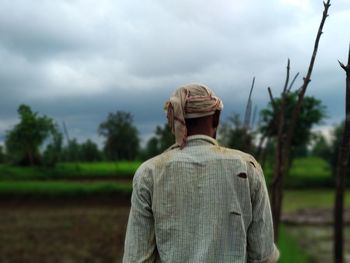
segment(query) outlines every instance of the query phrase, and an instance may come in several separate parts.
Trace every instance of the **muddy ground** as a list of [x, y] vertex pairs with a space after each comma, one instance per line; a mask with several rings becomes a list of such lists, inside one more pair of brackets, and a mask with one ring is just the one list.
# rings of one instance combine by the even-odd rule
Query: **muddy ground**
[[[100, 263], [121, 262], [125, 232], [129, 210], [129, 197], [120, 199], [112, 198], [98, 199], [84, 199], [72, 201], [66, 200], [34, 200], [0, 201], [0, 263], [69, 263], [92, 262]], [[330, 210], [315, 211], [306, 210], [285, 217], [289, 223], [287, 231], [302, 244], [312, 258], [312, 262], [325, 263], [331, 262], [332, 236], [332, 228], [329, 224], [329, 216]], [[346, 227], [346, 249], [348, 253], [346, 262], [350, 262], [350, 227]], [[324, 218], [324, 224], [320, 223], [320, 217]], [[299, 220], [307, 220], [304, 224]], [[293, 224], [293, 215], [295, 220]]]

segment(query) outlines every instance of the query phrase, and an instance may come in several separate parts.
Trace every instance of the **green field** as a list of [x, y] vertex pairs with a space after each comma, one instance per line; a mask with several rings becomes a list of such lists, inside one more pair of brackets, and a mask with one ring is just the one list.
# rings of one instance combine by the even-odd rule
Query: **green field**
[[[289, 212], [294, 211], [299, 209], [310, 208], [332, 208], [334, 204], [334, 191], [330, 189], [329, 190], [321, 189], [312, 189], [310, 190], [287, 190], [284, 192], [283, 207], [283, 212]], [[345, 197], [345, 206], [350, 208], [350, 190], [347, 190]]]
[[[20, 194], [50, 196], [74, 196], [80, 193], [84, 195], [98, 193], [102, 194], [104, 190], [107, 194], [131, 191], [131, 182], [133, 175], [141, 162], [100, 162], [98, 163], [59, 163], [53, 168], [27, 167], [16, 167], [4, 164], [0, 165], [0, 194], [13, 195]], [[329, 186], [329, 183], [332, 179], [329, 165], [324, 160], [317, 158], [304, 158], [300, 159], [296, 159], [293, 163], [290, 174], [286, 179], [290, 186], [294, 184], [293, 190], [289, 187], [284, 200], [284, 207], [286, 211], [294, 210], [300, 207], [331, 207], [333, 203], [333, 196], [332, 189], [326, 190], [316, 190], [323, 186], [321, 182]], [[267, 166], [265, 170], [267, 178], [272, 169]], [[345, 199], [348, 206], [350, 202], [349, 196]]]
[[[54, 168], [36, 167], [20, 167], [3, 164], [0, 164], [0, 180], [25, 180], [58, 179], [65, 179], [83, 177], [132, 177], [141, 162], [137, 161], [132, 162], [107, 162], [85, 163], [58, 163]], [[294, 161], [291, 168], [290, 173], [286, 179], [289, 181], [298, 181], [307, 180], [316, 182], [322, 180], [328, 182], [332, 179], [330, 166], [327, 162], [319, 158], [309, 157], [305, 158], [299, 158]], [[264, 168], [265, 175], [269, 180], [273, 172], [271, 164], [267, 164]]]
[[307, 158], [298, 158], [293, 161], [293, 164], [290, 171], [290, 176], [293, 177], [314, 177], [329, 178], [331, 175], [331, 168], [329, 164], [324, 160], [319, 158], [313, 157], [309, 157]]
[[[17, 167], [2, 164], [0, 167], [0, 197], [17, 198], [17, 197], [34, 198], [34, 200], [51, 200], [51, 198], [72, 198], [72, 200], [82, 197], [101, 197], [105, 196], [110, 197], [127, 196], [128, 201], [132, 190], [132, 178], [136, 170], [139, 166], [140, 162], [102, 162], [98, 163], [59, 163], [53, 168]], [[316, 158], [295, 159], [291, 168], [290, 173], [286, 179], [287, 188], [284, 192], [283, 207], [283, 212], [291, 212], [307, 208], [332, 208], [334, 201], [334, 190], [331, 188], [333, 180], [330, 168], [326, 161]], [[282, 226], [279, 238], [279, 248], [281, 252], [281, 256], [280, 263], [290, 263], [294, 262], [303, 263], [309, 261], [298, 241], [289, 235], [287, 227]], [[268, 181], [270, 180], [272, 169], [267, 166], [264, 170]], [[350, 192], [348, 191], [345, 197], [345, 205], [350, 208]]]
[[305, 254], [300, 245], [296, 240], [289, 235], [287, 230], [285, 226], [281, 225], [279, 234], [278, 247], [280, 251], [280, 256], [279, 263], [306, 263], [310, 262], [310, 260], [306, 254]]
[[[331, 168], [329, 164], [324, 160], [320, 158], [314, 157], [308, 157], [304, 158], [296, 158], [293, 162], [289, 173], [289, 177], [296, 178], [313, 178], [318, 177], [323, 178], [327, 178], [331, 177]], [[271, 176], [273, 168], [271, 163], [267, 163], [264, 168], [264, 172], [267, 177]]]
[[58, 163], [54, 168], [38, 167], [21, 167], [6, 165], [4, 164], [0, 165], [0, 180], [44, 180], [67, 179], [92, 178], [105, 178], [110, 177], [131, 178], [140, 164], [140, 162], [98, 162], [96, 163]]

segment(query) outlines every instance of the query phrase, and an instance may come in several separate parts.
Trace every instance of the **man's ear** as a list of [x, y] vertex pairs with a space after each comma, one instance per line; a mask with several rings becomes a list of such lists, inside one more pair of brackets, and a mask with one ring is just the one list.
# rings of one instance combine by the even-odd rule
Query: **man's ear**
[[217, 110], [216, 110], [213, 116], [212, 120], [213, 120], [212, 122], [213, 128], [217, 129], [215, 128], [217, 128], [219, 124], [220, 116], [221, 111]]

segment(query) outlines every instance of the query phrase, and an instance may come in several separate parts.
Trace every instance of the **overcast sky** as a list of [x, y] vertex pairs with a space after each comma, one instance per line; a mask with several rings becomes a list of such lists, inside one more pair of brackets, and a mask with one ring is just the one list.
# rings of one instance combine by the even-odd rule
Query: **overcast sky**
[[[261, 109], [269, 102], [267, 87], [271, 86], [274, 94], [278, 95], [283, 85], [287, 59], [291, 58], [291, 74], [298, 72], [305, 77], [323, 8], [322, 0], [258, 0], [236, 1], [222, 0], [210, 1], [188, 0], [102, 0], [98, 1], [80, 0], [53, 1], [49, 0], [0, 0], [0, 144], [4, 139], [5, 132], [18, 122], [16, 110], [21, 102], [30, 105], [33, 110], [54, 118], [60, 125], [65, 122], [72, 137], [76, 137], [80, 141], [90, 138], [100, 143], [102, 139], [97, 136], [97, 127], [106, 117], [108, 113], [120, 110], [131, 112], [144, 142], [153, 133], [156, 126], [165, 123], [163, 104], [176, 87], [182, 84], [197, 82], [208, 84], [224, 102], [224, 118], [235, 112], [242, 115], [253, 76], [257, 78], [252, 102]], [[328, 118], [322, 126], [328, 127], [344, 118], [345, 74], [338, 64], [338, 59], [346, 63], [350, 36], [350, 0], [332, 1], [322, 37], [312, 79], [307, 94], [322, 100], [327, 107]], [[300, 77], [295, 87], [302, 85]]]

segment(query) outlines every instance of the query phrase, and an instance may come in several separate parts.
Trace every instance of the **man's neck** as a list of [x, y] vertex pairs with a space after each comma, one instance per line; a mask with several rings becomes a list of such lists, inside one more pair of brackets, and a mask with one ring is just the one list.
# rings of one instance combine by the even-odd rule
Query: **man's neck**
[[213, 137], [213, 132], [215, 135], [215, 132], [207, 130], [199, 130], [193, 129], [191, 130], [187, 130], [187, 136], [200, 135], [205, 135], [215, 139], [214, 135]]

